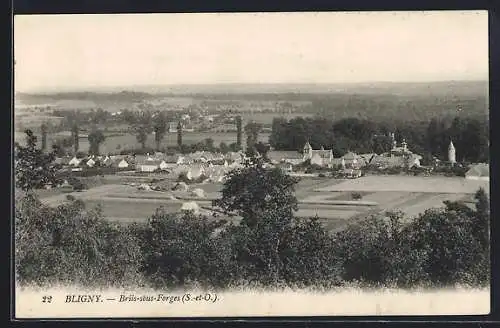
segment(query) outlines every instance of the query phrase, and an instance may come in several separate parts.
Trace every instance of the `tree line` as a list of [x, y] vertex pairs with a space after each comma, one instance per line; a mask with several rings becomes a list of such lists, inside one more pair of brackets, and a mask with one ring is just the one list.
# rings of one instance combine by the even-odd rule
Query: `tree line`
[[[123, 111], [123, 120], [128, 126], [128, 131], [136, 137], [137, 142], [141, 145], [140, 149], [127, 150], [127, 152], [134, 151], [138, 153], [144, 153], [152, 151], [160, 151], [165, 150], [161, 145], [166, 133], [168, 132], [168, 124], [172, 118], [170, 114], [165, 112], [137, 111]], [[76, 119], [71, 116], [79, 113], [71, 112], [72, 114], [67, 117], [71, 123], [71, 136], [67, 138], [58, 139], [53, 145], [58, 155], [65, 155], [65, 150], [72, 147], [74, 155], [79, 153], [79, 133], [82, 127], [79, 125], [80, 119]], [[180, 119], [177, 125], [177, 150], [183, 153], [193, 152], [198, 150], [213, 151], [217, 149], [213, 144], [213, 140], [208, 138], [193, 145], [187, 145], [183, 143], [183, 132], [184, 124]], [[93, 121], [88, 136], [90, 155], [100, 155], [99, 150], [100, 146], [105, 140], [105, 136], [102, 130], [98, 126], [98, 121]], [[243, 129], [241, 116], [236, 116], [237, 137], [237, 141], [229, 145], [222, 143], [219, 146], [219, 150], [223, 152], [232, 151], [237, 151], [242, 149], [242, 139]], [[47, 150], [46, 142], [48, 130], [46, 124], [41, 124], [42, 142], [42, 149]], [[148, 138], [152, 132], [154, 136], [155, 148], [151, 149], [146, 146]], [[100, 113], [108, 113], [101, 110], [83, 115], [97, 115]], [[251, 133], [253, 137], [257, 138], [258, 132]], [[103, 114], [103, 121], [107, 115]], [[248, 126], [244, 128], [248, 131]], [[261, 127], [257, 128], [260, 132]]]
[[423, 121], [383, 122], [368, 119], [354, 118], [349, 118], [334, 120], [321, 117], [307, 118], [298, 117], [290, 120], [278, 117], [273, 120], [270, 141], [271, 146], [278, 150], [294, 150], [301, 151], [304, 145], [308, 140], [313, 148], [318, 149], [322, 146], [326, 149], [333, 149], [335, 156], [341, 156], [348, 151], [352, 151], [360, 153], [375, 153], [380, 154], [393, 148], [390, 133], [395, 133], [395, 139], [399, 142], [405, 139], [411, 150], [427, 159], [434, 156], [442, 160], [447, 160], [448, 146], [452, 140], [457, 151], [457, 161], [470, 162], [485, 162], [489, 160], [489, 125], [486, 119], [463, 117], [457, 115], [453, 118], [433, 118], [428, 122]]
[[445, 208], [428, 210], [409, 222], [402, 213], [389, 213], [371, 216], [364, 221], [350, 224], [345, 230], [334, 233], [325, 230], [318, 218], [296, 219], [297, 201], [294, 192], [297, 179], [284, 174], [280, 169], [264, 169], [257, 158], [244, 167], [230, 172], [220, 199], [213, 202], [226, 217], [197, 215], [192, 212], [173, 214], [160, 208], [143, 223], [122, 225], [104, 220], [100, 207], [88, 209], [83, 201], [72, 199], [56, 207], [45, 206], [32, 192], [17, 195], [15, 212], [16, 280], [22, 285], [40, 285], [61, 284], [94, 287], [210, 288], [225, 289], [237, 287], [276, 288], [280, 287], [326, 289], [349, 286], [370, 287], [442, 287], [458, 285], [488, 286], [490, 278], [489, 245], [489, 200], [483, 189], [476, 193], [475, 206], [471, 207], [459, 202], [447, 202]]

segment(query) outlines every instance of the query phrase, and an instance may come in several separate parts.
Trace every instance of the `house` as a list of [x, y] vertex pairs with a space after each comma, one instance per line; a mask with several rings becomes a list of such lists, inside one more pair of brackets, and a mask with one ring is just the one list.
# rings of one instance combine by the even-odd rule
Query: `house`
[[96, 165], [96, 161], [94, 161], [94, 160], [92, 157], [90, 158], [86, 161], [86, 165], [89, 167], [94, 167]]
[[165, 160], [160, 160], [160, 162], [159, 166], [160, 170], [165, 170], [169, 169], [170, 166], [167, 164]]
[[306, 143], [303, 149], [303, 161], [311, 160], [310, 161], [311, 164], [315, 164], [321, 166], [331, 166], [332, 164], [333, 156], [333, 152], [330, 148], [330, 150], [325, 150], [322, 146], [320, 150], [313, 150], [309, 142], [306, 142]]
[[176, 133], [177, 131], [178, 122], [171, 122], [169, 123], [169, 127], [168, 131], [171, 133]]
[[352, 169], [359, 168], [364, 165], [364, 161], [360, 156], [353, 152], [349, 151], [345, 155], [341, 157], [341, 164], [343, 168], [350, 168]]
[[489, 164], [486, 164], [482, 163], [480, 164], [472, 165], [465, 175], [465, 178], [469, 180], [474, 180], [489, 181]]
[[122, 169], [129, 168], [130, 165], [128, 160], [126, 159], [128, 158], [124, 158], [120, 160], [117, 165], [118, 167], [118, 168]]
[[203, 165], [195, 164], [190, 167], [187, 172], [186, 175], [189, 180], [194, 180], [200, 178], [205, 172], [205, 168]]
[[394, 138], [394, 134], [392, 132], [391, 136], [393, 139], [393, 145], [392, 149], [388, 152], [384, 153], [380, 155], [374, 155], [369, 163], [381, 168], [398, 167], [405, 167], [409, 168], [416, 167], [420, 167], [420, 161], [423, 156], [413, 153], [409, 148], [404, 138], [400, 146], [397, 146], [397, 143]]
[[282, 163], [290, 163], [299, 161], [302, 162], [303, 160], [303, 154], [297, 151], [278, 151], [272, 150], [267, 153], [267, 156], [270, 161], [275, 164]]
[[113, 165], [113, 160], [108, 156], [106, 156], [102, 161], [102, 165], [106, 167], [109, 167]]
[[[137, 159], [136, 170], [140, 172], [153, 172], [159, 169], [160, 169], [160, 165], [164, 162], [163, 160], [159, 160], [152, 157], [148, 154], [145, 158], [137, 156], [136, 159]], [[164, 163], [165, 167], [166, 163]]]
[[277, 164], [276, 163], [276, 167], [280, 168], [283, 172], [288, 173], [289, 173], [293, 171], [293, 167], [291, 163], [282, 162]]
[[70, 165], [75, 167], [79, 166], [82, 160], [78, 158], [76, 156], [72, 158], [68, 163]]

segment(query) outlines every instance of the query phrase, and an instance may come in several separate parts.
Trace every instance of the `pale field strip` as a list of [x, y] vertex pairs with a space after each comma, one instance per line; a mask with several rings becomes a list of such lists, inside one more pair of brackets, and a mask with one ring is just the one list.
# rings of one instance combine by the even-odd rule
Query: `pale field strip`
[[329, 209], [299, 208], [299, 209], [296, 213], [296, 217], [308, 218], [317, 216], [326, 220], [330, 218], [335, 219], [341, 219], [346, 220], [357, 214], [363, 213], [360, 211], [347, 210]]
[[424, 213], [427, 209], [436, 208], [442, 208], [445, 206], [443, 202], [447, 200], [450, 201], [456, 201], [460, 200], [465, 196], [462, 194], [436, 194], [438, 195], [433, 195], [429, 198], [421, 201], [415, 204], [408, 206], [404, 206], [402, 210], [403, 210], [406, 215], [411, 216], [417, 216], [422, 213]]
[[390, 191], [413, 192], [453, 193], [475, 193], [480, 187], [485, 188], [487, 193], [489, 190], [489, 182], [485, 181], [469, 180], [462, 178], [434, 177], [387, 176], [369, 176], [347, 181], [322, 188], [315, 189], [315, 191], [323, 192], [338, 191]]
[[[104, 299], [111, 298], [120, 299], [120, 295], [151, 296], [155, 297], [159, 294], [181, 298], [186, 293], [193, 295], [206, 295], [208, 291], [198, 290], [180, 290], [170, 291], [105, 289], [97, 290], [87, 290], [75, 288], [54, 288], [50, 290], [22, 289], [16, 288], [15, 313], [17, 319], [40, 318], [95, 318], [99, 317], [112, 318], [137, 317], [185, 317], [292, 316], [346, 316], [387, 315], [481, 315], [490, 313], [490, 289], [460, 289], [408, 291], [388, 289], [364, 290], [357, 288], [342, 288], [327, 292], [295, 291], [268, 291], [240, 290], [211, 293], [213, 299], [217, 294], [217, 300], [182, 303], [182, 301], [172, 302], [168, 300], [147, 302], [129, 302], [107, 301], [100, 303], [65, 303], [66, 296], [74, 294], [96, 295], [101, 294]], [[42, 303], [41, 298], [47, 295], [52, 295], [52, 303]]]
[[376, 202], [381, 204], [386, 203], [386, 204], [399, 200], [408, 196], [408, 194], [397, 191], [388, 191], [386, 192], [373, 192], [363, 196], [363, 200], [371, 201]]

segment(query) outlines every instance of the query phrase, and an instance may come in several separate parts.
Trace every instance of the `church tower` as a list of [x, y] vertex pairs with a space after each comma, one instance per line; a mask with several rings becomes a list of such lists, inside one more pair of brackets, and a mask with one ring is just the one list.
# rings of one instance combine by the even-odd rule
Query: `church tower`
[[312, 158], [312, 148], [308, 141], [305, 143], [303, 150], [303, 161], [305, 161]]
[[452, 141], [451, 140], [448, 149], [448, 160], [452, 165], [456, 163], [456, 151]]
[[394, 133], [390, 133], [391, 141], [392, 145], [392, 149], [395, 150], [397, 146], [397, 141], [396, 143], [395, 135]]

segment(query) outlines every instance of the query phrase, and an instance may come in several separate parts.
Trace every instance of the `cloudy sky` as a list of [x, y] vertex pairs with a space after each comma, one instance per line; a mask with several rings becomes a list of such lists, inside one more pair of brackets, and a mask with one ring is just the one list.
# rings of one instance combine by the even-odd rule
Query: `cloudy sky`
[[488, 28], [487, 11], [479, 12], [414, 12], [340, 13], [192, 14], [76, 15], [48, 15], [16, 16], [14, 23], [15, 91], [32, 91], [142, 85], [194, 84], [217, 83], [327, 83], [393, 81], [483, 80], [488, 79]]

